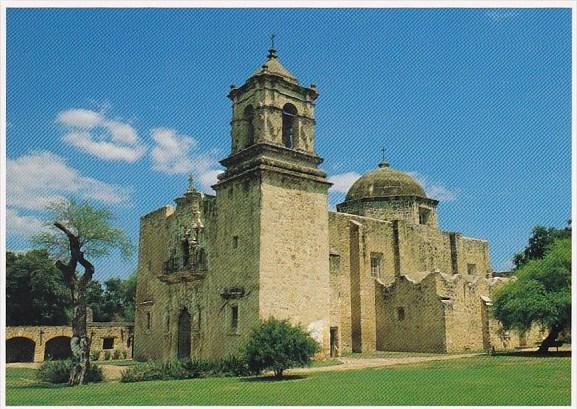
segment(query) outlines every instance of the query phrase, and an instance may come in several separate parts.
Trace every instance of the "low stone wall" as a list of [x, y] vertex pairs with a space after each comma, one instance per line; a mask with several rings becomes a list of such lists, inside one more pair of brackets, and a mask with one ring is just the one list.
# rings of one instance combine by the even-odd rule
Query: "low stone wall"
[[[70, 339], [72, 335], [72, 330], [70, 326], [15, 326], [6, 328], [6, 362], [42, 362], [49, 357], [58, 359], [70, 356]], [[125, 322], [111, 322], [105, 323], [92, 322], [88, 324], [88, 333], [92, 340], [91, 345], [91, 359], [132, 359], [133, 330], [133, 323]]]

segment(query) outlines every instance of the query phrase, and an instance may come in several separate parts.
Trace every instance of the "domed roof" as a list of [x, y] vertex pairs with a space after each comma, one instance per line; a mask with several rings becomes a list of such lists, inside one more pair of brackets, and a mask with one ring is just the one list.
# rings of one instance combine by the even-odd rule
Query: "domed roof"
[[425, 198], [427, 197], [422, 187], [413, 177], [408, 174], [398, 170], [390, 168], [388, 162], [381, 162], [378, 168], [365, 174], [354, 183], [349, 190], [346, 197], [346, 201], [368, 198], [399, 196], [416, 196]]

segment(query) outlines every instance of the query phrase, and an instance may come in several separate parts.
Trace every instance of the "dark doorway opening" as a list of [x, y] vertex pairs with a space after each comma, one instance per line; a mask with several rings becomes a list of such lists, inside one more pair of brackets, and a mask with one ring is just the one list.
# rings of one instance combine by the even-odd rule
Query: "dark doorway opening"
[[59, 336], [54, 338], [53, 338], [46, 342], [44, 358], [46, 360], [50, 359], [53, 360], [61, 360], [73, 357], [72, 354], [70, 343], [71, 338], [66, 336]]
[[191, 346], [191, 316], [186, 309], [183, 309], [179, 315], [178, 324], [178, 351], [177, 353], [178, 359], [186, 359], [190, 358]]
[[338, 331], [338, 327], [331, 327], [330, 330], [330, 355], [331, 357], [335, 357], [339, 356], [339, 346]]
[[17, 337], [6, 340], [6, 362], [34, 362], [35, 342], [28, 338], [20, 337]]

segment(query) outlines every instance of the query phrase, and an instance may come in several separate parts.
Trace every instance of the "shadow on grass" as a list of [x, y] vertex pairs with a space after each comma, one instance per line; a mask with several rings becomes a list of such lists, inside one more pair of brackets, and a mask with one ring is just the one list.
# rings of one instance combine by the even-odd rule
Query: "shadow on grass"
[[241, 378], [241, 382], [279, 382], [299, 380], [306, 379], [308, 376], [300, 375], [286, 375], [281, 377], [267, 376], [258, 376], [245, 378]]
[[499, 352], [494, 354], [495, 357], [503, 356], [514, 357], [519, 357], [540, 358], [566, 358], [571, 357], [571, 351], [551, 351], [547, 353], [539, 353], [536, 351], [512, 351], [510, 352]]

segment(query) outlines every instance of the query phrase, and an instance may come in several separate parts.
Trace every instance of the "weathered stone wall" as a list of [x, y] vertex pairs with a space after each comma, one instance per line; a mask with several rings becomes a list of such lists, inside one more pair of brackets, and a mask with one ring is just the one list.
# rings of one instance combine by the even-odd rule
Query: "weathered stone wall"
[[489, 296], [489, 282], [483, 278], [478, 278], [471, 281], [460, 275], [446, 275], [436, 274], [439, 296], [443, 302], [445, 309], [446, 342], [447, 352], [486, 351], [490, 349], [490, 322], [485, 299]]
[[422, 207], [430, 211], [427, 223], [428, 226], [436, 228], [438, 224], [436, 207], [430, 204], [428, 200], [425, 200], [414, 197], [400, 197], [366, 199], [346, 202], [336, 205], [339, 212], [369, 217], [386, 221], [403, 220], [412, 224], [419, 224], [419, 208]]
[[[218, 357], [237, 352], [248, 337], [253, 327], [259, 322], [259, 301], [260, 213], [261, 202], [260, 191], [261, 179], [252, 174], [217, 185], [216, 214], [214, 232], [211, 236], [211, 248], [215, 249], [210, 256], [211, 270], [207, 276], [207, 331], [206, 346], [210, 357]], [[243, 288], [244, 296], [237, 298], [227, 298], [221, 295], [226, 289]], [[236, 332], [232, 327], [232, 307], [238, 307], [238, 326]]]
[[376, 347], [375, 294], [375, 278], [371, 274], [371, 254], [382, 256], [381, 261], [380, 273], [378, 279], [384, 282], [393, 282], [395, 275], [395, 246], [393, 235], [392, 223], [370, 218], [341, 213], [329, 212], [330, 245], [331, 251], [340, 255], [340, 274], [336, 276], [331, 275], [331, 280], [338, 280], [332, 286], [339, 288], [340, 298], [331, 298], [331, 311], [341, 311], [339, 316], [331, 314], [331, 327], [338, 327], [339, 332], [340, 352], [345, 353], [353, 351], [374, 351]]
[[260, 255], [260, 318], [268, 317], [287, 318], [296, 323], [301, 323], [323, 347], [324, 353], [328, 352], [329, 344], [329, 252], [327, 196], [328, 184], [300, 177], [293, 176], [273, 171], [263, 171], [261, 188]]
[[[110, 352], [110, 358], [117, 354], [118, 358], [127, 359], [132, 359], [133, 323], [111, 322], [102, 323], [98, 322], [88, 322], [88, 334], [91, 339], [91, 357], [94, 358], [98, 354], [99, 358], [103, 360], [105, 351]], [[15, 326], [6, 328], [5, 338], [7, 342], [15, 338], [24, 338], [34, 342], [33, 362], [43, 362], [45, 358], [46, 345], [52, 340], [59, 337], [72, 338], [72, 330], [71, 326]], [[106, 338], [112, 338], [112, 348], [104, 350], [103, 340]], [[6, 360], [11, 361], [10, 356]]]
[[467, 237], [460, 236], [458, 242], [458, 256], [459, 274], [465, 275], [469, 275], [469, 267], [474, 265], [475, 276], [479, 277], [490, 278], [492, 270], [490, 262], [488, 243], [486, 240], [475, 239]]
[[387, 351], [435, 352], [440, 353], [447, 352], [444, 307], [437, 293], [437, 284], [434, 275], [430, 274], [418, 283], [406, 276], [402, 276], [388, 287], [381, 286], [377, 292], [377, 349]]
[[399, 239], [401, 274], [409, 274], [421, 272], [432, 272], [436, 271], [447, 272], [452, 272], [451, 251], [448, 234], [437, 229], [428, 226], [408, 223], [399, 221]]

